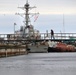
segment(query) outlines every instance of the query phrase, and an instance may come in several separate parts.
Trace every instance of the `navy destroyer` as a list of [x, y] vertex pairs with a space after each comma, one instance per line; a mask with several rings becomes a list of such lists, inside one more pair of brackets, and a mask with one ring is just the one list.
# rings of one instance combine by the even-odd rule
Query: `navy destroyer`
[[[24, 14], [20, 16], [24, 17], [24, 22], [23, 20], [24, 25], [20, 27], [20, 30], [16, 31], [15, 31], [14, 35], [10, 36], [15, 38], [12, 39], [16, 40], [36, 40], [32, 42], [36, 45], [34, 45], [30, 46], [32, 50], [35, 50], [32, 52], [48, 52], [46, 51], [51, 52], [72, 52], [76, 51], [75, 47], [74, 46], [65, 44], [61, 42], [56, 43], [56, 47], [52, 47], [48, 49], [47, 47], [49, 46], [44, 43], [48, 43], [45, 41], [47, 40], [45, 39], [41, 40], [41, 35], [39, 31], [39, 30], [34, 29], [34, 26], [31, 24], [29, 23], [31, 22], [30, 17], [31, 13], [30, 12], [30, 10], [37, 7], [33, 6], [35, 7], [30, 7], [30, 5], [28, 1], [29, 0], [26, 0], [26, 5], [25, 3], [24, 7], [17, 7], [23, 9], [24, 10]], [[39, 13], [32, 13], [32, 16], [37, 15], [39, 15]], [[56, 41], [56, 39], [52, 40], [53, 39], [47, 39], [48, 40]], [[19, 15], [21, 14], [17, 13], [15, 14]], [[51, 45], [55, 44], [51, 42]], [[11, 39], [13, 38], [9, 38]], [[37, 17], [36, 18], [37, 20]], [[48, 32], [47, 33], [48, 35]], [[42, 41], [39, 41], [40, 40]]]
[[[34, 28], [34, 27], [31, 23], [30, 16], [36, 16], [36, 17], [35, 21], [38, 17], [39, 13], [30, 13], [30, 9], [31, 11], [32, 9], [37, 7], [33, 6], [35, 7], [30, 7], [28, 0], [26, 0], [26, 5], [25, 3], [24, 7], [17, 7], [19, 8], [23, 10], [24, 10], [24, 11], [23, 15], [20, 16], [24, 17], [24, 22], [23, 20], [24, 25], [20, 27], [20, 30], [19, 31], [15, 31], [16, 36], [15, 34], [16, 39], [33, 39], [40, 38], [40, 34], [39, 30], [35, 29]], [[21, 14], [17, 13], [15, 14], [19, 15]]]

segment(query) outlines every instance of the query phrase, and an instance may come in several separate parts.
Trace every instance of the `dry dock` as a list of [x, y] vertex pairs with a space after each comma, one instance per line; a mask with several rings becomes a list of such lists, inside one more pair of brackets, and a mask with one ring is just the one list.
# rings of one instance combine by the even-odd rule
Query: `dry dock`
[[0, 57], [4, 57], [13, 56], [25, 54], [27, 54], [26, 47], [26, 45], [20, 45], [16, 44], [18, 45], [12, 44], [0, 44]]

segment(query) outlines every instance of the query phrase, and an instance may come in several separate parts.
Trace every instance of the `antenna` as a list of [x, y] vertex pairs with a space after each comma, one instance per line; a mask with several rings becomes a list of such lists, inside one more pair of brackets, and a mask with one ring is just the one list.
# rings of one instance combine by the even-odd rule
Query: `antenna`
[[64, 18], [64, 13], [63, 15], [63, 33], [65, 33], [65, 29]]
[[26, 0], [26, 3], [28, 3], [28, 0]]

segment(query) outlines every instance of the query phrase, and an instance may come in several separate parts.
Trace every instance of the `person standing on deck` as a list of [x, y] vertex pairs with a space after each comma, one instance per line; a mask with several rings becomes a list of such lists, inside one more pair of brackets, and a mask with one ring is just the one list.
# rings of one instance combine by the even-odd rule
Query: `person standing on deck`
[[51, 39], [55, 39], [54, 34], [54, 32], [51, 28]]

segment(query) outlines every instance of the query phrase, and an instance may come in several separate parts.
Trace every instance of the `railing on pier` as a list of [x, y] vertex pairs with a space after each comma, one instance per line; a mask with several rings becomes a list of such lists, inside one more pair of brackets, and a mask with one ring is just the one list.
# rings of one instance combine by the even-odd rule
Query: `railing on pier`
[[[0, 40], [22, 40], [25, 39], [25, 37], [22, 37], [22, 35], [21, 34], [0, 34]], [[71, 38], [74, 38], [75, 39], [76, 38], [76, 33], [56, 33], [54, 34], [55, 39], [71, 39]], [[39, 39], [51, 39], [51, 34], [50, 33], [47, 34], [47, 33], [40, 33], [40, 38]], [[32, 40], [32, 39], [38, 39], [36, 37], [28, 38]], [[26, 36], [26, 35], [25, 35]], [[31, 36], [30, 37], [31, 37]]]
[[[65, 39], [76, 38], [76, 33], [55, 33], [54, 35], [55, 39]], [[51, 38], [51, 34], [50, 33], [46, 34], [48, 33], [41, 33], [41, 35], [42, 39], [46, 39], [48, 37], [50, 40]]]

